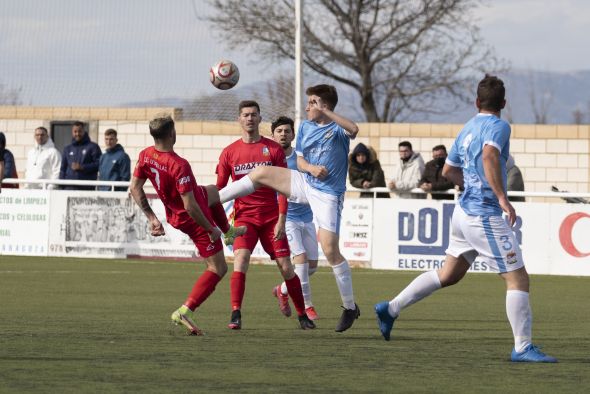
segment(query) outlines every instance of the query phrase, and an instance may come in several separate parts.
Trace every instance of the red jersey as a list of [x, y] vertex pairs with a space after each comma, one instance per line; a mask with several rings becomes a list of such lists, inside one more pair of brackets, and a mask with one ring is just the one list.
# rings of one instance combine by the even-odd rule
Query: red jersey
[[199, 193], [195, 193], [198, 187], [189, 162], [174, 152], [163, 152], [156, 150], [153, 146], [145, 149], [140, 152], [138, 161], [134, 171], [134, 176], [138, 178], [150, 180], [165, 208], [167, 221], [171, 225], [176, 228], [181, 224], [192, 219], [184, 207], [181, 195], [188, 192], [193, 191], [196, 199], [200, 206], [203, 198]]
[[[222, 151], [216, 171], [217, 175], [217, 181], [216, 186], [220, 189], [226, 186], [231, 175], [232, 181], [236, 181], [249, 173], [259, 166], [277, 166], [287, 168], [287, 164], [283, 149], [277, 142], [262, 136], [259, 141], [252, 143], [246, 143], [240, 139], [229, 145]], [[250, 194], [236, 199], [233, 205], [237, 216], [259, 217], [270, 214], [278, 214], [277, 194], [272, 188], [262, 187]]]

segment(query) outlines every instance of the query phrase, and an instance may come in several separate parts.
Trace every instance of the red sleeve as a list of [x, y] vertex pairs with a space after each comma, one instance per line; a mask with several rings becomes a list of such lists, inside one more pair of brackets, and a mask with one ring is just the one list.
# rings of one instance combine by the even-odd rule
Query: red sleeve
[[193, 191], [192, 174], [192, 170], [188, 162], [183, 162], [178, 168], [178, 170], [174, 171], [174, 179], [177, 191], [181, 194], [184, 194]]
[[140, 153], [140, 154], [133, 173], [133, 176], [140, 179], [146, 179], [148, 178], [144, 171], [144, 167], [142, 166], [143, 160], [143, 152]]
[[228, 162], [228, 156], [227, 149], [224, 149], [221, 154], [216, 168], [217, 180], [216, 185], [218, 189], [221, 189], [227, 185], [229, 178], [231, 174], [231, 168]]

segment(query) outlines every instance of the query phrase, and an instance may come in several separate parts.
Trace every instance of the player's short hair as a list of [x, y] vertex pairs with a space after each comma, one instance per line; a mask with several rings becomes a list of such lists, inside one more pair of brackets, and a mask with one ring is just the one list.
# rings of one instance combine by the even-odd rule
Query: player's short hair
[[486, 76], [479, 82], [477, 90], [477, 96], [481, 109], [492, 111], [499, 111], [504, 107], [505, 91], [504, 82], [500, 79], [498, 77], [486, 74]]
[[239, 111], [239, 114], [241, 114], [242, 109], [245, 108], [256, 107], [259, 115], [260, 113], [260, 107], [258, 103], [256, 101], [252, 100], [244, 100], [240, 102], [238, 107]]
[[278, 127], [284, 125], [290, 125], [292, 130], [294, 131], [294, 123], [293, 119], [290, 118], [285, 116], [281, 116], [271, 123], [271, 133], [275, 134], [274, 133], [274, 130]]
[[440, 144], [442, 145], [437, 145], [432, 148], [432, 152], [433, 151], [443, 150], [445, 153], [446, 155], [447, 151], [445, 145]]
[[75, 121], [72, 126], [75, 127], [82, 127], [82, 131], [83, 130], [85, 129], [84, 124], [83, 122], [79, 121]]
[[412, 151], [412, 144], [408, 141], [403, 141], [398, 144], [398, 148], [401, 147], [406, 147]]
[[117, 131], [114, 129], [110, 129], [112, 128], [105, 130], [104, 135], [107, 136], [115, 136], [113, 137], [117, 138]]
[[328, 106], [332, 110], [335, 108], [338, 102], [338, 96], [336, 88], [334, 86], [325, 84], [322, 84], [313, 86], [307, 88], [306, 93], [307, 96], [315, 95], [321, 98]]
[[5, 148], [6, 144], [6, 138], [4, 133], [2, 132], [0, 132], [0, 148]]
[[163, 113], [161, 114], [157, 114], [149, 123], [150, 133], [154, 139], [161, 140], [166, 138], [171, 135], [174, 128], [174, 121], [169, 113]]
[[38, 127], [34, 130], [41, 130], [46, 134], [48, 134], [48, 130], [43, 126], [39, 126], [41, 127]]

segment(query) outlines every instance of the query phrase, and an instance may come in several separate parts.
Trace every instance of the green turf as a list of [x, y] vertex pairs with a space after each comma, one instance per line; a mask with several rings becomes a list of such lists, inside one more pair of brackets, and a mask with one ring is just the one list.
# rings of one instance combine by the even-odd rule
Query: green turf
[[590, 392], [590, 305], [589, 298], [590, 278], [535, 276], [531, 278], [535, 341], [561, 361], [555, 365], [514, 364], [508, 361], [513, 337], [505, 316], [503, 282], [493, 274], [470, 274], [458, 285], [442, 291], [405, 311], [396, 324], [391, 342], [384, 342], [378, 332], [372, 307], [375, 302], [392, 297], [418, 273], [363, 270], [353, 270], [354, 290], [363, 315], [345, 334], [333, 331], [341, 309], [331, 269], [320, 269], [311, 279], [316, 308], [321, 318], [315, 331], [301, 331], [295, 318], [288, 319], [281, 316], [270, 290], [279, 280], [278, 270], [270, 266], [252, 266], [248, 278], [241, 332], [225, 328], [230, 315], [228, 277], [218, 285], [218, 289], [196, 314], [197, 322], [207, 335], [203, 337], [191, 337], [169, 323], [169, 314], [182, 303], [204, 265], [186, 262], [0, 257], [0, 393], [9, 392], [155, 392], [305, 392]]

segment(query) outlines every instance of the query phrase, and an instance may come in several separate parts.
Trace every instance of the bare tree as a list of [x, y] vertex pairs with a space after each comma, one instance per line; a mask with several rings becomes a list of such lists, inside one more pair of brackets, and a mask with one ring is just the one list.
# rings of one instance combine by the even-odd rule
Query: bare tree
[[22, 88], [9, 88], [6, 84], [0, 83], [0, 105], [19, 105], [22, 103], [21, 98]]
[[572, 116], [573, 124], [579, 125], [583, 123], [584, 118], [584, 114], [580, 107], [579, 106], [573, 111], [572, 112]]
[[531, 70], [529, 70], [527, 79], [529, 100], [534, 117], [534, 124], [544, 124], [548, 123], [549, 109], [554, 98], [553, 87], [547, 84], [549, 79], [544, 77], [543, 82], [545, 83], [540, 83], [538, 79], [540, 75], [544, 76], [544, 74], [535, 73]]
[[[451, 110], [453, 101], [472, 99], [473, 80], [483, 77], [483, 72], [493, 72], [503, 68], [491, 49], [483, 41], [473, 20], [471, 11], [480, 4], [480, 0], [358, 0], [354, 1], [318, 0], [306, 4], [303, 21], [303, 62], [312, 70], [329, 79], [351, 87], [357, 92], [367, 121], [372, 122], [394, 121], [405, 113], [440, 113]], [[254, 44], [260, 55], [274, 60], [294, 57], [294, 3], [289, 0], [207, 0], [214, 8], [213, 14], [205, 17], [222, 36], [231, 48]], [[435, 97], [446, 97], [445, 108], [435, 108]]]

